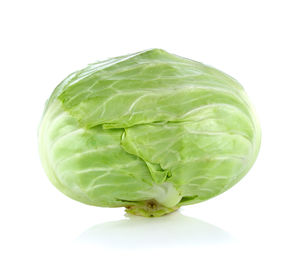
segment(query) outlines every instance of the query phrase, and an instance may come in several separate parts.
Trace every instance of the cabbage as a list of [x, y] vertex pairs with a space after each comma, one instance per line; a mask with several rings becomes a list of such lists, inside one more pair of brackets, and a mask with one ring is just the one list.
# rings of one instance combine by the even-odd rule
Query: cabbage
[[257, 157], [260, 145], [260, 128], [252, 107], [241, 85], [231, 77], [213, 68], [198, 62], [177, 56], [158, 49], [152, 49], [91, 64], [85, 68], [70, 75], [58, 85], [47, 102], [39, 130], [39, 147], [42, 164], [51, 182], [62, 192], [71, 198], [90, 205], [105, 207], [125, 207], [128, 213], [144, 216], [160, 216], [173, 211], [184, 205], [199, 203], [215, 196], [227, 190], [240, 180], [249, 170]]

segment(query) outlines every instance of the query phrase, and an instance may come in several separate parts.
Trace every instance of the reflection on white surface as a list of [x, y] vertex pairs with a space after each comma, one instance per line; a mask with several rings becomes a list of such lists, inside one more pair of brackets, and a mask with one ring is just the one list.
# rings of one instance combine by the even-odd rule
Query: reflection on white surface
[[198, 219], [182, 215], [179, 211], [159, 218], [147, 218], [127, 215], [128, 218], [123, 220], [108, 222], [96, 225], [88, 229], [79, 236], [76, 242], [92, 245], [119, 248], [133, 248], [156, 247], [162, 247], [191, 246], [212, 245], [230, 243], [234, 241], [233, 237], [229, 234], [216, 226], [206, 223]]

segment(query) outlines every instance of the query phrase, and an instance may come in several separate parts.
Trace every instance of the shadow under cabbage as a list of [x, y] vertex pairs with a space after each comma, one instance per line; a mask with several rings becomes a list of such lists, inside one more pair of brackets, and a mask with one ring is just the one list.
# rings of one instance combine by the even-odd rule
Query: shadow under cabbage
[[234, 242], [234, 239], [231, 235], [220, 228], [202, 221], [198, 219], [182, 215], [178, 210], [177, 212], [157, 218], [147, 218], [129, 215], [126, 215], [127, 219], [116, 221], [108, 222], [96, 225], [88, 229], [79, 236], [76, 242], [93, 245], [115, 248], [146, 248], [168, 247], [189, 246], [214, 245]]

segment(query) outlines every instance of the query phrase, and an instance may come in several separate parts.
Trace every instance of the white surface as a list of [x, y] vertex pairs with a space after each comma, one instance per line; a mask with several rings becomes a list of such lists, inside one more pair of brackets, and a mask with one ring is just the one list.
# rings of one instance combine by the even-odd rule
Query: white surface
[[[300, 171], [299, 167], [300, 143], [300, 50], [300, 30], [299, 1], [188, 1], [129, 1], [0, 1], [0, 47], [1, 99], [0, 105], [1, 121], [1, 186], [0, 259], [156, 259], [171, 258], [218, 259], [299, 259], [299, 228]], [[37, 150], [37, 128], [46, 100], [56, 85], [71, 72], [97, 60], [138, 51], [154, 47], [162, 48], [176, 54], [206, 63], [226, 72], [240, 81], [245, 88], [260, 118], [263, 134], [261, 151], [255, 165], [246, 177], [232, 189], [220, 196], [201, 204], [185, 207], [178, 213], [158, 219], [125, 218], [123, 209], [110, 209], [91, 207], [71, 200], [56, 190], [47, 179], [41, 167]]]

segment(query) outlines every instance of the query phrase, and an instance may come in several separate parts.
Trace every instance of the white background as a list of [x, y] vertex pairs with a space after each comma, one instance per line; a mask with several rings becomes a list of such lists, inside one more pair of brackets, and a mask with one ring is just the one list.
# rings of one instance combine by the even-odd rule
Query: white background
[[[299, 1], [253, 1], [188, 1], [154, 1], [121, 1], [62, 1], [12, 1], [0, 1], [0, 87], [1, 139], [0, 238], [0, 259], [174, 259], [178, 258], [209, 259], [300, 259], [300, 216], [299, 212], [300, 186], [299, 162], [300, 158], [300, 12]], [[114, 209], [91, 207], [69, 199], [54, 188], [48, 180], [40, 164], [37, 146], [37, 130], [45, 102], [56, 85], [70, 73], [92, 62], [155, 47], [211, 65], [233, 76], [242, 83], [258, 113], [263, 133], [261, 150], [257, 161], [247, 176], [233, 188], [220, 196], [197, 205], [183, 207], [179, 212], [158, 219], [132, 218], [125, 217], [123, 208]]]

